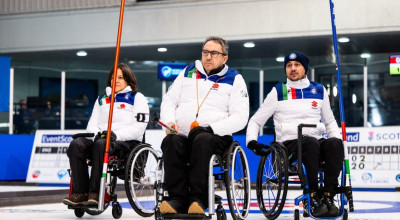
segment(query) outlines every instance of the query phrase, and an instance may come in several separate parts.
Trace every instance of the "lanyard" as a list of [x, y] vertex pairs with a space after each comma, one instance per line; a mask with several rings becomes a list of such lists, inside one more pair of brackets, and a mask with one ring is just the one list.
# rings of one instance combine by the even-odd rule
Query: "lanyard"
[[196, 72], [196, 94], [197, 100], [197, 104], [196, 121], [199, 113], [199, 111], [200, 109], [204, 103], [204, 102], [210, 93], [212, 89], [218, 85], [218, 81], [223, 77], [221, 75], [210, 88], [206, 95], [200, 104], [199, 103], [198, 86], [198, 79], [200, 75], [200, 74], [197, 69]]

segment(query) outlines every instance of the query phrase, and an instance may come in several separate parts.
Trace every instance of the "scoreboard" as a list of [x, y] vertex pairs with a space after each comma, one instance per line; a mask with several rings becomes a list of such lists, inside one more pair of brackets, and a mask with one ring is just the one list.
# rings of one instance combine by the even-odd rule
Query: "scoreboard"
[[347, 151], [349, 160], [351, 180], [353, 187], [366, 188], [395, 188], [400, 187], [400, 127], [361, 127], [347, 128]]

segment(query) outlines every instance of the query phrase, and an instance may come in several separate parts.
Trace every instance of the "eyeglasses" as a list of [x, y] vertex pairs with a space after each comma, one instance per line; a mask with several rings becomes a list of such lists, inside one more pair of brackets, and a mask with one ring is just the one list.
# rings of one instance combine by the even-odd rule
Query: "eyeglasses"
[[211, 55], [211, 57], [215, 58], [220, 54], [224, 56], [226, 56], [226, 55], [225, 53], [221, 53], [217, 51], [214, 51], [202, 50], [201, 55], [207, 57], [210, 53]]

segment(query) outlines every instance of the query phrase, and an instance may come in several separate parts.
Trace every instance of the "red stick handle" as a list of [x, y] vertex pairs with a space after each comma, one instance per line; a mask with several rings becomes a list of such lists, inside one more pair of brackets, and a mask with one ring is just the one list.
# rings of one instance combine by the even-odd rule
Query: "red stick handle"
[[164, 127], [170, 130], [171, 133], [175, 133], [176, 132], [175, 129], [171, 128], [159, 120], [158, 123], [159, 124]]

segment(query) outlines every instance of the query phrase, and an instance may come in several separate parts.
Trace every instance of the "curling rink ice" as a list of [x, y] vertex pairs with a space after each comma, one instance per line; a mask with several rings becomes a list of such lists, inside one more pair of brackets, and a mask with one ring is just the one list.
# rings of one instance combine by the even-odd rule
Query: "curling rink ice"
[[[353, 220], [383, 220], [400, 219], [400, 192], [390, 191], [354, 191], [353, 194], [355, 211], [348, 214], [348, 219]], [[56, 203], [33, 205], [10, 206], [0, 207], [0, 220], [45, 220], [70, 219], [78, 219], [74, 214], [74, 210], [68, 210], [67, 207], [60, 202]], [[294, 219], [293, 214], [293, 210], [294, 198], [300, 195], [301, 191], [297, 190], [289, 190], [284, 210], [278, 219]], [[123, 213], [121, 219], [154, 219], [154, 216], [146, 218], [141, 217], [134, 212], [126, 198], [123, 198], [118, 200], [123, 208]], [[246, 219], [266, 219], [258, 208], [255, 190], [252, 191], [251, 211]], [[91, 216], [86, 213], [81, 219], [105, 219], [112, 220], [111, 208], [109, 206], [102, 215], [95, 216]], [[27, 187], [8, 187], [0, 186], [0, 192], [11, 191], [26, 190]], [[228, 219], [232, 219], [229, 213], [227, 201], [223, 200], [224, 207], [227, 214]], [[48, 190], [52, 187], [32, 187], [27, 190]], [[216, 193], [224, 198], [226, 198], [222, 192]], [[299, 219], [312, 219], [310, 218], [304, 218], [301, 214]], [[215, 214], [212, 219], [216, 219]]]

